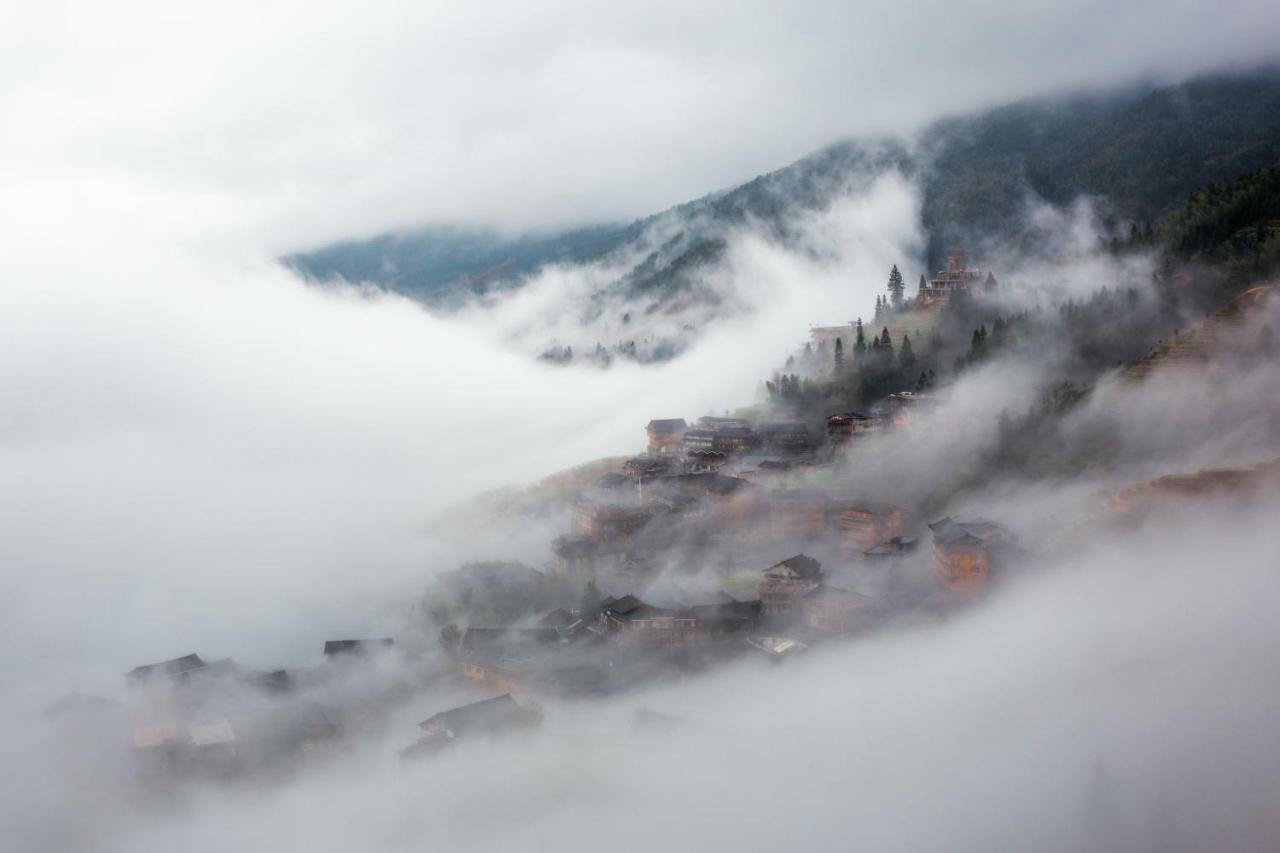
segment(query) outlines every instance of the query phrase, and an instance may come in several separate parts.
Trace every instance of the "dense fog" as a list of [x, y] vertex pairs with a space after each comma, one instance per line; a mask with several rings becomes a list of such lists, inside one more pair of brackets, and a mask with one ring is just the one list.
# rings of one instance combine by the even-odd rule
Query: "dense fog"
[[[401, 760], [424, 718], [493, 693], [455, 677], [429, 612], [442, 578], [468, 561], [512, 560], [543, 570], [567, 524], [572, 488], [553, 478], [568, 468], [639, 453], [647, 421], [768, 407], [762, 385], [806, 340], [809, 326], [869, 317], [892, 264], [913, 282], [923, 272], [919, 188], [897, 171], [880, 173], [794, 226], [804, 238], [785, 247], [746, 222], [706, 280], [718, 307], [680, 318], [636, 320], [644, 334], [696, 322], [700, 333], [678, 357], [658, 364], [548, 365], [533, 357], [547, 339], [586, 335], [578, 304], [610, 271], [604, 263], [548, 266], [524, 286], [445, 317], [369, 286], [307, 284], [273, 258], [300, 245], [444, 216], [523, 229], [644, 211], [745, 176], [847, 130], [906, 130], [951, 109], [1036, 90], [1108, 84], [1146, 72], [1168, 78], [1271, 50], [1273, 16], [1249, 4], [1157, 17], [1160, 51], [1113, 49], [1114, 34], [1092, 34], [1107, 62], [1062, 62], [1042, 79], [1006, 80], [1034, 46], [1058, 43], [1054, 22], [1101, 9], [1044, 9], [1043, 27], [1010, 21], [1010, 37], [1039, 33], [1030, 45], [985, 59], [948, 90], [906, 109], [901, 94], [934, 80], [918, 61], [862, 118], [821, 119], [844, 91], [827, 83], [752, 146], [740, 142], [798, 81], [865, 68], [835, 61], [830, 34], [810, 53], [782, 32], [778, 81], [747, 74], [729, 97], [697, 83], [757, 67], [755, 52], [719, 44], [697, 63], [708, 31], [774, 37], [735, 12], [697, 13], [683, 37], [670, 31], [685, 9], [600, 22], [570, 3], [544, 21], [512, 6], [513, 31], [469, 54], [489, 15], [414, 12], [404, 30], [381, 24], [378, 10], [313, 21], [310, 7], [209, 21], [211, 35], [156, 9], [112, 16], [70, 5], [26, 14], [2, 63], [15, 80], [0, 86], [0, 114], [13, 131], [0, 141], [0, 581], [0, 759], [0, 827], [13, 850], [416, 850], [725, 848], [747, 850], [1259, 850], [1280, 840], [1276, 662], [1280, 493], [1268, 479], [1247, 495], [1217, 493], [1120, 522], [1104, 508], [1117, 491], [1155, 477], [1219, 467], [1250, 468], [1280, 457], [1280, 374], [1271, 360], [1205, 366], [1136, 383], [1109, 369], [1044, 434], [1043, 475], [1002, 457], [1001, 412], [1018, 418], [1079, 361], [1061, 346], [1055, 312], [1105, 286], [1151, 300], [1156, 261], [1142, 251], [1116, 257], [1091, 200], [1058, 210], [1029, 197], [1026, 216], [1052, 240], [989, 250], [1009, 311], [1042, 311], [1036, 334], [948, 384], [944, 405], [909, 430], [877, 436], [799, 485], [866, 491], [937, 516], [968, 513], [999, 519], [1019, 541], [1019, 570], [972, 604], [892, 613], [872, 635], [824, 644], [782, 664], [743, 658], [698, 673], [664, 672], [609, 697], [539, 699], [544, 725], [520, 736], [469, 740], [426, 762]], [[265, 743], [278, 719], [341, 705], [349, 737], [324, 759], [271, 763], [239, 776], [150, 783], [129, 743], [146, 704], [178, 701], [163, 688], [126, 688], [132, 667], [194, 653], [261, 673], [295, 671], [298, 689], [274, 705], [246, 686], [219, 697]], [[712, 588], [722, 566], [755, 574], [798, 550], [792, 542], [750, 551], [691, 545], [661, 566], [653, 596]], [[324, 641], [394, 636], [395, 650], [358, 666], [324, 662]], [[588, 113], [619, 90], [628, 115], [666, 116], [646, 137], [602, 130], [612, 116]], [[929, 580], [927, 535], [902, 572], [911, 584]], [[885, 10], [895, 33], [921, 33], [920, 13]], [[546, 34], [573, 44], [557, 65], [537, 43]], [[952, 39], [1005, 15], [993, 7], [964, 21]], [[583, 102], [564, 103], [565, 78], [593, 84]], [[1280, 321], [1274, 299], [1241, 335]], [[613, 41], [617, 29], [644, 35], [637, 53]], [[424, 83], [421, 103], [399, 87], [404, 76]], [[540, 71], [518, 87], [528, 53]], [[116, 55], [143, 44], [135, 66]], [[246, 59], [227, 72], [229, 45]]]

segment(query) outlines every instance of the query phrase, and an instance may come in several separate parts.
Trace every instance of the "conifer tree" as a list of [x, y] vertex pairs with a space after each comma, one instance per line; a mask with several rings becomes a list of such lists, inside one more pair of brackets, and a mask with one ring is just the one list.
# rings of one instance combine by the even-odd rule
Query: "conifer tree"
[[922, 290], [926, 288], [926, 279], [924, 274], [921, 274], [918, 286], [918, 290]]
[[862, 321], [860, 317], [857, 320], [855, 328], [855, 337], [854, 350], [856, 357], [860, 359], [865, 353], [867, 348]]
[[881, 346], [890, 351], [892, 351], [892, 341], [887, 326], [883, 328], [881, 339]]
[[844, 367], [844, 350], [841, 338], [836, 338], [834, 350], [834, 370], [837, 377], [842, 375]]
[[889, 276], [888, 287], [893, 307], [897, 309], [901, 308], [905, 289], [905, 284], [902, 276], [896, 265], [893, 265]]
[[915, 358], [909, 336], [904, 333], [899, 353], [899, 360], [901, 365], [904, 370], [909, 370], [914, 366]]
[[585, 586], [582, 597], [579, 603], [579, 615], [587, 619], [590, 613], [599, 605], [601, 599], [593, 579], [588, 579]]

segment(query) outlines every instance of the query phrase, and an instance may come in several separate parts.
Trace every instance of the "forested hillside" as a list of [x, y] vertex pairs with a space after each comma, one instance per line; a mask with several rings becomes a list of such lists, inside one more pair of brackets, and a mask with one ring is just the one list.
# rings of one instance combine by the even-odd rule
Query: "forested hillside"
[[[799, 213], [824, 207], [838, 194], [889, 168], [920, 178], [929, 267], [936, 267], [948, 246], [966, 245], [981, 253], [985, 244], [1026, 238], [1026, 199], [1036, 197], [1061, 206], [1083, 195], [1094, 199], [1117, 235], [1127, 234], [1132, 223], [1154, 223], [1178, 210], [1191, 193], [1205, 186], [1193, 212], [1165, 225], [1189, 251], [1239, 220], [1252, 216], [1254, 197], [1271, 191], [1261, 184], [1250, 189], [1232, 184], [1240, 175], [1280, 165], [1280, 71], [1268, 69], [1244, 74], [1211, 76], [1164, 88], [1135, 88], [1119, 93], [1027, 101], [975, 115], [943, 119], [924, 131], [918, 146], [889, 141], [839, 143], [751, 182], [628, 224], [609, 224], [551, 235], [506, 239], [493, 234], [444, 228], [336, 245], [287, 257], [286, 262], [313, 279], [341, 278], [368, 281], [439, 304], [476, 292], [515, 284], [542, 264], [614, 256], [622, 270], [597, 301], [604, 306], [610, 296], [646, 298], [655, 309], [676, 294], [713, 298], [699, 287], [699, 275], [721, 257], [729, 229], [750, 219], [786, 243]], [[1255, 237], [1237, 231], [1230, 234], [1234, 253]]]

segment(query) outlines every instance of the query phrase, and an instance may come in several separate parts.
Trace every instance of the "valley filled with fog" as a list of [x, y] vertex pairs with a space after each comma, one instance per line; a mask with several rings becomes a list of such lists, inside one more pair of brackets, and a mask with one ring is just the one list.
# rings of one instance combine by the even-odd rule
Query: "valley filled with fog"
[[[908, 109], [940, 77], [914, 70], [888, 92], [833, 89], [813, 79], [865, 74], [888, 49], [866, 40], [856, 63], [818, 26], [733, 24], [674, 8], [606, 24], [558, 3], [550, 19], [506, 9], [513, 33], [488, 36], [487, 18], [389, 5], [404, 32], [351, 10], [300, 25], [304, 8], [194, 22], [138, 11], [80, 26], [73, 6], [23, 17], [0, 96], [0, 828], [13, 850], [1272, 850], [1280, 838], [1280, 376], [1270, 330], [1280, 324], [1273, 267], [1250, 277], [1220, 259], [1177, 256], [1120, 213], [1119, 201], [1077, 193], [1064, 204], [1026, 189], [1017, 229], [970, 250], [993, 276], [987, 291], [930, 309], [915, 286], [942, 274], [926, 169], [883, 159], [817, 187], [820, 203], [714, 223], [715, 249], [680, 289], [634, 285], [636, 270], [698, 237], [706, 212], [669, 207], [777, 167], [831, 140], [893, 132], [910, 140], [928, 120], [1037, 93], [1180, 79], [1226, 64], [1269, 58], [1268, 9], [1186, 9], [1167, 34], [1185, 62], [1079, 35], [1108, 57], [1096, 69], [1065, 61], [1022, 83], [1023, 50], [1008, 47]], [[622, 506], [648, 509], [659, 486], [634, 461], [660, 452], [650, 421], [807, 422], [816, 445], [788, 459], [781, 479], [740, 477], [760, 505], [722, 528], [718, 512], [672, 499], [641, 559], [583, 576], [563, 568], [569, 533], [611, 475]], [[376, 281], [308, 277], [282, 259], [333, 242], [428, 222], [547, 233], [669, 210], [636, 240], [586, 259], [560, 257], [443, 310]], [[668, 610], [749, 603], [764, 572], [801, 552], [853, 587], [875, 615], [866, 630], [805, 636], [804, 651], [778, 661], [741, 643], [708, 664], [614, 658], [608, 606], [631, 594]], [[541, 724], [476, 738], [412, 761], [420, 724], [505, 691], [460, 672], [453, 635], [468, 629], [531, 630], [559, 610], [607, 689], [513, 692]], [[223, 665], [207, 697], [242, 742], [233, 771], [153, 772], [144, 753], [190, 697], [142, 666], [199, 654], [200, 668]], [[836, 534], [774, 534], [769, 493], [813, 491], [908, 508], [911, 545], [886, 564], [849, 551]], [[1005, 571], [978, 594], [951, 595], [929, 549], [944, 517], [994, 519], [1010, 544]], [[829, 350], [820, 328], [894, 329], [884, 356]], [[1008, 22], [1008, 40], [1048, 48], [1067, 24], [1100, 12], [1045, 7], [1046, 29]], [[540, 358], [567, 345], [640, 340], [653, 357]], [[859, 400], [877, 425], [844, 447], [826, 420]], [[380, 654], [341, 659], [324, 645], [340, 638], [395, 638]], [[549, 578], [535, 593], [498, 593], [471, 577]], [[773, 75], [729, 36], [779, 40]], [[916, 304], [894, 304], [884, 292], [899, 266]], [[919, 29], [916, 13], [876, 13], [894, 33]], [[279, 733], [324, 720], [324, 746]], [[1253, 271], [1280, 219], [1259, 219]], [[780, 116], [755, 145], [759, 102]], [[448, 82], [396, 96], [404, 76]]]

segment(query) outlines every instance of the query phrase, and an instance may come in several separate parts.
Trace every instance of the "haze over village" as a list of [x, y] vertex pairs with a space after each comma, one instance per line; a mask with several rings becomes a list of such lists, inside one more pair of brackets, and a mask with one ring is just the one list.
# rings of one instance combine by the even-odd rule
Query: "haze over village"
[[1278, 717], [1280, 434], [1280, 21], [1265, 3], [987, 6], [719, 3], [605, 10], [557, 0], [473, 10], [446, 3], [160, 9], [129, 3], [15, 10], [0, 82], [0, 196], [3, 567], [0, 754], [14, 771], [0, 787], [0, 826], [14, 850], [561, 850], [598, 849], [1271, 851], [1280, 842]]

